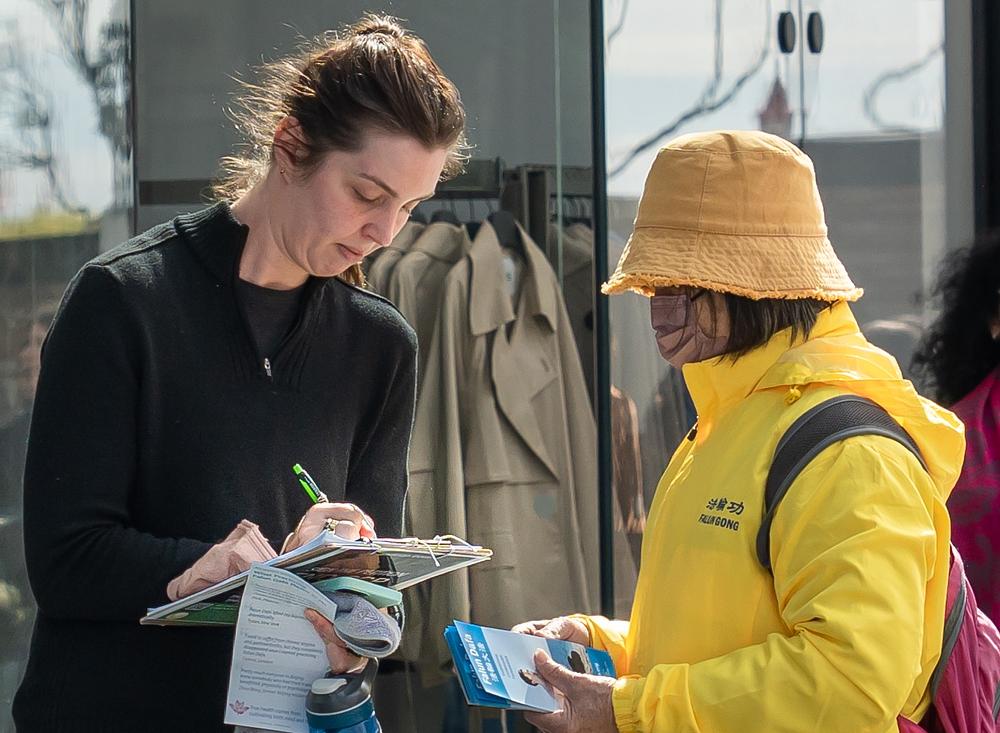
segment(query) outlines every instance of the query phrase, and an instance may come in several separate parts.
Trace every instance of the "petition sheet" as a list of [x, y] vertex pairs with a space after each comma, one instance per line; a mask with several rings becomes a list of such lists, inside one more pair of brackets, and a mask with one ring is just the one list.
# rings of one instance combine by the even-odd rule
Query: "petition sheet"
[[306, 697], [313, 681], [326, 673], [328, 665], [324, 646], [312, 626], [303, 615], [306, 608], [313, 608], [329, 619], [335, 618], [336, 604], [289, 571], [257, 564], [251, 568], [240, 608], [236, 629], [224, 723], [287, 733], [309, 733], [305, 713]]

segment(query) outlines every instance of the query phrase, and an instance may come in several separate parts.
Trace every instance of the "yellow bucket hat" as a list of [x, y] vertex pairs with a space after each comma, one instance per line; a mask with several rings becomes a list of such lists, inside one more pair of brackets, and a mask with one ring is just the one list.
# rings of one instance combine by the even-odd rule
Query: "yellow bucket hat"
[[606, 295], [631, 290], [650, 297], [658, 286], [694, 286], [750, 298], [817, 299], [826, 301], [857, 300], [864, 292], [854, 285], [827, 238], [827, 229], [812, 162], [800, 149], [780, 137], [757, 131], [726, 131], [690, 134], [676, 138], [660, 150], [647, 177], [632, 234], [612, 277], [601, 288]]

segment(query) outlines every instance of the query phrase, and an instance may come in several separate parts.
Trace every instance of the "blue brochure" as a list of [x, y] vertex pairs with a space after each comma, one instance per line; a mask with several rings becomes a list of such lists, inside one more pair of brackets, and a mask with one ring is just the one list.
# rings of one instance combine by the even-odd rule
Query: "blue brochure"
[[533, 660], [534, 650], [542, 648], [558, 663], [580, 673], [611, 677], [617, 676], [610, 656], [606, 652], [566, 641], [552, 640], [456, 621], [445, 629], [444, 634], [455, 664], [463, 691], [470, 705], [509, 709], [553, 712], [559, 709], [557, 701], [537, 674]]

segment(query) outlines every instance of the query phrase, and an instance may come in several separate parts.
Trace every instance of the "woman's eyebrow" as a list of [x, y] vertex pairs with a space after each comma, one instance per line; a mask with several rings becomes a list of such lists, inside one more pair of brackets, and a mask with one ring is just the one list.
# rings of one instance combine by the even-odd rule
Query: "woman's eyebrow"
[[[394, 198], [399, 198], [399, 194], [390, 186], [379, 178], [370, 174], [362, 172], [357, 175], [375, 184], [381, 188]], [[431, 193], [414, 200], [424, 201], [434, 197], [434, 192]]]
[[398, 198], [398, 194], [386, 183], [377, 177], [367, 173], [362, 172], [357, 175], [372, 182], [380, 187], [392, 196]]

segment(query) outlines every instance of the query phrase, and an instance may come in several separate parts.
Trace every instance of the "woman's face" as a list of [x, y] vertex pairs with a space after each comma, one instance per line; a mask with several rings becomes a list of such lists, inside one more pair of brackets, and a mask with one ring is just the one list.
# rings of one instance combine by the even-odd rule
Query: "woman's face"
[[387, 246], [404, 225], [417, 204], [433, 195], [448, 155], [446, 148], [428, 149], [411, 136], [372, 131], [365, 136], [362, 148], [353, 152], [333, 151], [326, 154], [315, 170], [304, 177], [278, 158], [279, 192], [268, 209], [279, 230], [274, 238], [282, 254], [292, 264], [310, 275], [324, 277], [338, 276], [377, 248]]
[[658, 287], [650, 303], [651, 321], [658, 347], [664, 359], [679, 369], [685, 364], [721, 355], [724, 351], [730, 332], [730, 326], [724, 298], [721, 294], [704, 289], [688, 287]]

